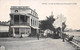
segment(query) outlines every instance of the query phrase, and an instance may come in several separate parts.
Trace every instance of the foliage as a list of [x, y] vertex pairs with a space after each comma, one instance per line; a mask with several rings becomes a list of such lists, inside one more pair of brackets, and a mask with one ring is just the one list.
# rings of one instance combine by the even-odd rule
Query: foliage
[[40, 21], [41, 25], [40, 23], [40, 29], [43, 30], [47, 29], [54, 30], [54, 26], [52, 24], [54, 23], [55, 19], [54, 20], [53, 16], [48, 16], [50, 17], [45, 17], [48, 19]]

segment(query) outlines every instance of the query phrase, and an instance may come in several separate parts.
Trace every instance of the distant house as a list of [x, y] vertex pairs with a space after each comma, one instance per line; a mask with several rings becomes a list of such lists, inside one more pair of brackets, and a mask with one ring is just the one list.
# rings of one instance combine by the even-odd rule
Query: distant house
[[9, 31], [9, 22], [1, 22], [0, 20], [0, 37], [8, 37]]
[[38, 15], [35, 11], [36, 10], [33, 10], [30, 8], [26, 6], [11, 6], [10, 10], [11, 10], [10, 16], [11, 20], [10, 21], [10, 30], [12, 31], [10, 31], [13, 37], [23, 37], [31, 35], [35, 36], [37, 32], [38, 34], [39, 31], [39, 23], [38, 18], [39, 20]]

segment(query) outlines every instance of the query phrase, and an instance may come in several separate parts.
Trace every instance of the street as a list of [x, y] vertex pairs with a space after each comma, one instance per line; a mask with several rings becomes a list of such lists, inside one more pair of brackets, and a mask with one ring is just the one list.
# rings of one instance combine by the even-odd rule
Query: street
[[44, 39], [36, 40], [38, 39], [34, 40], [32, 40], [26, 41], [28, 40], [24, 41], [1, 41], [0, 44], [1, 45], [5, 46], [5, 49], [8, 50], [75, 50], [73, 46], [67, 42], [65, 41], [66, 42], [62, 42], [62, 39], [56, 39], [46, 38], [48, 39]]

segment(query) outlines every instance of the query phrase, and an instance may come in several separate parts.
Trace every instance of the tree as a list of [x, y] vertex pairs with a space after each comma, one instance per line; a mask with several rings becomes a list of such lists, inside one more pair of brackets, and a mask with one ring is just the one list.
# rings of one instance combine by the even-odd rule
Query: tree
[[41, 25], [40, 23], [40, 29], [42, 30], [51, 29], [49, 30], [54, 30], [54, 26], [51, 24], [53, 24], [55, 20], [52, 15], [48, 17], [45, 17], [48, 19], [40, 21]]

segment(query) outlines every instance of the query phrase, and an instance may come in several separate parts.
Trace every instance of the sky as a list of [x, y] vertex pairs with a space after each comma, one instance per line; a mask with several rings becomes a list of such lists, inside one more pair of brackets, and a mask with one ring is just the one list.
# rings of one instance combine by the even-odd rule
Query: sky
[[45, 20], [46, 18], [46, 16], [50, 16], [52, 11], [55, 19], [56, 18], [57, 18], [58, 15], [63, 14], [64, 16], [64, 18], [65, 16], [67, 20], [66, 21], [67, 28], [76, 29], [80, 29], [80, 22], [79, 24], [80, 18], [80, 0], [0, 0], [0, 12], [1, 10], [0, 15], [0, 21], [6, 21], [10, 20], [10, 15], [9, 17], [10, 11], [10, 7], [13, 6], [28, 6], [32, 9], [34, 10], [35, 9], [38, 14], [39, 20]]

